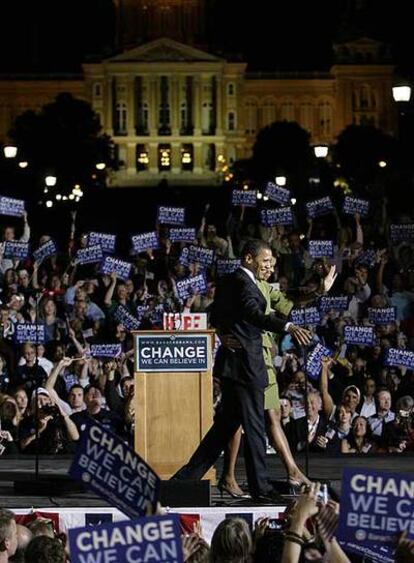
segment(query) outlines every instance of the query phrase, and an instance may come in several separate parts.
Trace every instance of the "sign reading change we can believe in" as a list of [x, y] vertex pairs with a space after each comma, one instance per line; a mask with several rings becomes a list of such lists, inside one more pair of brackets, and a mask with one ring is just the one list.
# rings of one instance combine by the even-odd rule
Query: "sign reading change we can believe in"
[[211, 337], [208, 333], [203, 335], [197, 334], [187, 334], [183, 335], [177, 334], [172, 335], [158, 334], [135, 334], [135, 367], [136, 371], [154, 372], [180, 372], [185, 371], [192, 372], [209, 371], [211, 360], [210, 356], [211, 344]]

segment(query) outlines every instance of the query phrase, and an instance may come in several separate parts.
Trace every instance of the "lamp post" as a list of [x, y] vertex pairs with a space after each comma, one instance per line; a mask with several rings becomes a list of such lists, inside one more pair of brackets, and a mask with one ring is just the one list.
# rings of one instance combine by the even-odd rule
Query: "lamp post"
[[320, 144], [316, 145], [314, 145], [313, 148], [314, 154], [316, 158], [326, 158], [328, 155], [329, 149], [328, 145]]
[[398, 108], [398, 137], [400, 141], [404, 161], [410, 164], [411, 154], [411, 149], [409, 139], [409, 134], [411, 127], [410, 103], [412, 90], [411, 86], [407, 83], [401, 83], [392, 87], [392, 92], [393, 100], [395, 101]]

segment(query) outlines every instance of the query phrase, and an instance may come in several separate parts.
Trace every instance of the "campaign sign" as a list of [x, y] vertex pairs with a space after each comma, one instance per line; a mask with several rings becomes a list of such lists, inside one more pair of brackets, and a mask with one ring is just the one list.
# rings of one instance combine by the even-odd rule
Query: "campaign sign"
[[257, 190], [233, 190], [232, 195], [232, 205], [237, 206], [256, 207], [257, 203]]
[[189, 312], [177, 313], [163, 313], [163, 330], [173, 331], [176, 330], [207, 330], [207, 313], [193, 313]]
[[176, 286], [178, 295], [180, 299], [185, 300], [194, 294], [205, 294], [207, 290], [207, 281], [203, 273], [192, 277], [185, 278], [176, 282]]
[[388, 348], [385, 359], [385, 364], [389, 366], [405, 367], [409, 369], [414, 369], [414, 352], [402, 349], [392, 348]]
[[293, 215], [291, 207], [282, 207], [274, 209], [262, 209], [260, 213], [261, 215], [261, 222], [263, 226], [271, 227], [277, 225], [292, 225], [294, 221]]
[[363, 556], [373, 552], [376, 560], [394, 562], [393, 553], [400, 535], [405, 531], [409, 539], [414, 538], [413, 500], [414, 496], [414, 473], [395, 473], [366, 469], [348, 468], [343, 470], [339, 521], [336, 536], [345, 549]]
[[377, 325], [386, 325], [390, 323], [395, 322], [396, 318], [396, 307], [373, 308], [369, 307], [368, 310], [368, 317], [369, 321]]
[[126, 329], [130, 331], [139, 329], [140, 325], [140, 321], [130, 313], [128, 309], [123, 305], [119, 304], [115, 310], [113, 314], [114, 319], [119, 323], [123, 325]]
[[120, 356], [122, 352], [122, 344], [90, 344], [90, 355], [93, 357], [100, 357], [115, 358]]
[[296, 308], [291, 310], [289, 318], [289, 321], [295, 324], [300, 326], [309, 325], [315, 325], [320, 323], [321, 319], [319, 311], [316, 306], [310, 306], [312, 307]]
[[12, 258], [21, 260], [27, 258], [29, 254], [29, 242], [11, 241], [5, 241], [4, 246], [4, 251], [3, 258]]
[[329, 196], [327, 196], [322, 198], [308, 202], [306, 203], [306, 207], [307, 213], [310, 218], [314, 218], [318, 216], [326, 214], [331, 212], [334, 208], [332, 201]]
[[139, 322], [140, 323], [141, 323], [144, 316], [149, 310], [149, 305], [137, 305], [136, 308], [136, 316]]
[[308, 249], [311, 257], [315, 258], [334, 257], [334, 244], [332, 240], [310, 240]]
[[57, 253], [57, 248], [56, 244], [54, 240], [49, 240], [38, 248], [38, 249], [33, 252], [33, 259], [39, 263], [43, 261], [45, 259]]
[[356, 345], [375, 346], [376, 340], [375, 331], [373, 327], [363, 326], [351, 326], [347, 325], [349, 326], [344, 326], [343, 334], [345, 343], [350, 344]]
[[186, 242], [191, 243], [195, 241], [197, 237], [196, 236], [196, 228], [188, 228], [182, 227], [184, 228], [173, 228], [169, 229], [169, 233], [168, 238], [173, 243], [182, 242]]
[[156, 307], [151, 308], [149, 316], [150, 321], [153, 325], [161, 327], [163, 322], [163, 317], [165, 309], [164, 304], [165, 303], [160, 303], [155, 306]]
[[17, 199], [8, 197], [0, 196], [0, 215], [5, 215], [19, 217], [23, 216], [25, 212], [25, 204], [24, 200]]
[[356, 258], [354, 262], [355, 266], [359, 265], [363, 265], [368, 267], [369, 268], [373, 268], [376, 264], [377, 260], [377, 256], [376, 251], [372, 249], [368, 249], [359, 254]]
[[214, 259], [215, 254], [213, 249], [206, 248], [198, 246], [190, 245], [188, 252], [188, 263], [197, 263], [204, 267], [208, 267], [213, 265]]
[[410, 223], [405, 224], [390, 224], [390, 238], [392, 242], [414, 242], [414, 224]]
[[321, 312], [326, 312], [330, 310], [340, 311], [344, 311], [348, 309], [349, 301], [349, 296], [322, 296], [319, 301], [319, 308]]
[[185, 225], [185, 208], [164, 206], [159, 206], [158, 209], [157, 219], [158, 223], [162, 224], [177, 225]]
[[162, 563], [183, 563], [183, 557], [179, 515], [175, 514], [160, 516], [155, 516], [134, 520], [105, 524], [99, 526], [69, 529], [69, 543], [71, 559], [74, 563], [137, 563], [141, 562]]
[[100, 269], [101, 273], [109, 275], [114, 272], [119, 279], [124, 280], [129, 279], [132, 266], [132, 264], [128, 262], [122, 260], [111, 256], [106, 256], [101, 263]]
[[115, 252], [116, 239], [116, 235], [112, 234], [95, 232], [90, 232], [87, 237], [87, 242], [88, 246], [100, 245], [104, 253], [109, 253], [111, 254]]
[[45, 327], [43, 324], [35, 323], [17, 323], [16, 326], [16, 330], [15, 334], [16, 342], [20, 344], [24, 343], [39, 344], [43, 344], [45, 341]]
[[322, 357], [332, 357], [332, 351], [328, 348], [319, 343], [313, 348], [313, 350], [308, 353], [306, 365], [306, 372], [308, 376], [315, 380], [319, 379], [321, 368], [321, 361]]
[[218, 259], [216, 263], [216, 274], [220, 277], [232, 273], [237, 270], [240, 266], [242, 260], [236, 259]]
[[141, 517], [145, 515], [149, 507], [155, 507], [159, 498], [160, 484], [160, 479], [147, 463], [137, 454], [118, 436], [91, 418], [86, 424], [81, 434], [77, 449], [68, 474], [74, 479], [83, 482], [87, 487], [109, 503], [109, 505], [116, 507], [131, 518]]
[[289, 190], [273, 183], [269, 182], [265, 189], [265, 195], [271, 200], [283, 205], [286, 205], [290, 203], [291, 195]]
[[81, 264], [81, 265], [85, 264], [96, 263], [101, 262], [103, 258], [103, 253], [102, 249], [100, 245], [91, 246], [84, 248], [78, 250], [76, 254], [75, 260], [77, 264]]
[[346, 196], [344, 200], [343, 209], [345, 214], [353, 215], [358, 214], [362, 216], [367, 216], [369, 211], [369, 201], [363, 199]]
[[133, 253], [137, 254], [149, 250], [159, 249], [159, 241], [158, 234], [155, 230], [151, 232], [144, 233], [136, 235], [131, 237]]
[[150, 335], [145, 335], [135, 334], [135, 370], [149, 372], [179, 372], [183, 371], [194, 372], [208, 371], [210, 364], [210, 335], [189, 334], [187, 335], [174, 334], [170, 335], [162, 335], [158, 334]]

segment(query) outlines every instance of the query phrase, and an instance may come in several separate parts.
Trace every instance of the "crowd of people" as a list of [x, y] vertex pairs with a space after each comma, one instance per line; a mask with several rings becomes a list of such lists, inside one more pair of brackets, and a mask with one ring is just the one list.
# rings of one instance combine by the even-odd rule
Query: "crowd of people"
[[[88, 234], [76, 232], [76, 213], [73, 213], [70, 235], [56, 253], [39, 262], [32, 258], [16, 259], [4, 256], [5, 242], [10, 241], [30, 242], [32, 250], [51, 241], [50, 233], [32, 234], [26, 213], [22, 225], [3, 216], [0, 251], [0, 454], [72, 453], [88, 415], [132, 443], [134, 427], [133, 343], [130, 328], [123, 319], [131, 318], [143, 329], [162, 329], [164, 312], [208, 312], [214, 298], [217, 275], [216, 265], [205, 266], [183, 260], [183, 248], [192, 243], [171, 243], [168, 226], [156, 225], [160, 248], [125, 257], [133, 265], [130, 277], [125, 280], [100, 272], [98, 263], [80, 264], [76, 261], [77, 251], [88, 246]], [[272, 363], [276, 370], [281, 402], [281, 423], [292, 453], [302, 452], [308, 439], [311, 451], [331, 453], [400, 453], [414, 450], [414, 370], [386, 365], [385, 354], [390, 347], [412, 350], [414, 345], [414, 256], [411, 242], [391, 241], [385, 201], [372, 209], [369, 219], [343, 215], [338, 211], [308, 221], [307, 234], [294, 226], [266, 227], [260, 224], [256, 210], [233, 207], [222, 233], [212, 220], [207, 207], [192, 244], [214, 250], [216, 260], [237, 260], [245, 241], [263, 239], [271, 246], [275, 262], [273, 278], [268, 280], [284, 300], [284, 309], [277, 313], [288, 320], [291, 308], [300, 305], [319, 305], [321, 280], [333, 263], [338, 274], [329, 295], [348, 297], [346, 309], [323, 311], [320, 323], [310, 326], [314, 343], [320, 342], [332, 350], [332, 357], [321, 358], [320, 379], [310, 379], [306, 371], [304, 351], [288, 333], [274, 337], [271, 347]], [[347, 325], [368, 326], [367, 310], [371, 308], [395, 307], [395, 321], [375, 326], [376, 342], [373, 346], [349, 345], [344, 342], [343, 331]], [[22, 323], [43, 324], [45, 338], [43, 343], [16, 342], [17, 327]], [[180, 298], [176, 282], [205, 272], [207, 286], [202, 292], [195, 291], [184, 299]], [[307, 241], [333, 239], [335, 252], [333, 258], [312, 259], [307, 248]], [[92, 357], [90, 353], [91, 344], [120, 343], [122, 352], [113, 358]], [[397, 224], [411, 223], [410, 217], [402, 215], [392, 219]], [[216, 384], [216, 406], [220, 403], [220, 381]]]

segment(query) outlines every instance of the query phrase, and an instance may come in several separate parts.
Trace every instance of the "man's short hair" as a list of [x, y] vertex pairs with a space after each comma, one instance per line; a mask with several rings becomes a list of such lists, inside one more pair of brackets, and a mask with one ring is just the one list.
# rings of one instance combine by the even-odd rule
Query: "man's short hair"
[[244, 245], [241, 252], [241, 258], [244, 259], [249, 253], [253, 258], [257, 257], [261, 250], [272, 250], [268, 243], [262, 240], [258, 239], [253, 239], [247, 241]]
[[37, 536], [31, 540], [26, 550], [25, 555], [26, 561], [30, 561], [30, 563], [66, 563], [67, 559], [66, 558], [65, 549], [62, 543], [59, 539], [45, 536]]

